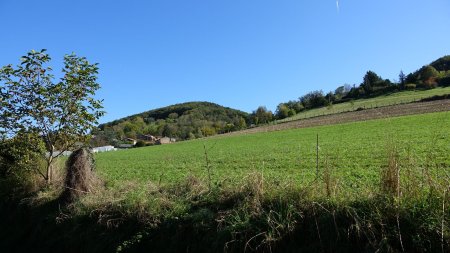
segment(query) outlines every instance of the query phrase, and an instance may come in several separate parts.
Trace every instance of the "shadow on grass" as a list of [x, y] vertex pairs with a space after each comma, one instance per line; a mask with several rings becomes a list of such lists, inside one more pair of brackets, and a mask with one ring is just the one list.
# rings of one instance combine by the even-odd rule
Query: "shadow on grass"
[[[255, 196], [238, 195], [219, 201], [213, 198], [194, 203], [183, 217], [173, 217], [163, 220], [159, 224], [150, 226], [132, 218], [125, 218], [119, 213], [100, 214], [93, 212], [89, 215], [79, 216], [65, 214], [58, 199], [40, 204], [28, 205], [24, 203], [2, 202], [0, 208], [0, 248], [5, 252], [242, 252], [428, 252], [450, 252], [449, 239], [446, 233], [443, 245], [439, 231], [439, 214], [431, 214], [431, 210], [438, 210], [439, 200], [427, 199], [397, 208], [392, 200], [381, 198], [352, 202], [347, 205], [336, 204], [332, 202], [299, 202], [289, 196], [279, 199], [255, 201]], [[119, 222], [100, 222], [106, 216], [111, 221]]]

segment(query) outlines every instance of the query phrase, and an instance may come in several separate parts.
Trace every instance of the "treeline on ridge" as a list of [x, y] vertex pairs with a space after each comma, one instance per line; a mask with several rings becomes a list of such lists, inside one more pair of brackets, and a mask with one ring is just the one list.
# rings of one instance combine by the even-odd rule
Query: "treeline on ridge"
[[357, 86], [356, 84], [352, 85], [347, 84], [340, 86], [334, 90], [325, 94], [322, 90], [309, 92], [298, 99], [282, 103], [278, 105], [274, 115], [262, 106], [252, 113], [252, 118], [263, 118], [265, 122], [275, 119], [283, 119], [289, 117], [306, 110], [327, 106], [334, 104], [346, 102], [357, 99], [370, 98], [405, 90], [428, 89], [435, 88], [439, 86], [443, 87], [450, 86], [450, 56], [444, 56], [412, 73], [406, 75], [400, 70], [398, 82], [393, 82], [388, 79], [384, 79], [373, 71], [367, 71], [363, 78], [362, 82]]

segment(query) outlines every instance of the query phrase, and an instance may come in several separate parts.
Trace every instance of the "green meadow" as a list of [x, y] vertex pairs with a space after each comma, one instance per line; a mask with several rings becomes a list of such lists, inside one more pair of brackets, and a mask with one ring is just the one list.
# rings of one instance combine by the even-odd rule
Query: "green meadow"
[[[345, 194], [379, 187], [381, 169], [388, 166], [390, 153], [395, 152], [401, 168], [408, 168], [410, 172], [423, 176], [425, 170], [437, 178], [450, 174], [450, 112], [443, 112], [351, 123], [255, 134], [217, 137], [182, 142], [171, 144], [96, 154], [96, 168], [110, 188], [128, 182], [142, 183], [151, 182], [161, 185], [169, 185], [178, 183], [191, 176], [197, 177], [214, 185], [230, 184], [239, 186], [248, 175], [256, 172], [261, 174], [266, 182], [276, 186], [285, 184], [306, 185], [315, 180], [318, 166], [320, 178], [325, 171], [333, 176], [336, 189]], [[319, 139], [317, 158], [317, 135]]]

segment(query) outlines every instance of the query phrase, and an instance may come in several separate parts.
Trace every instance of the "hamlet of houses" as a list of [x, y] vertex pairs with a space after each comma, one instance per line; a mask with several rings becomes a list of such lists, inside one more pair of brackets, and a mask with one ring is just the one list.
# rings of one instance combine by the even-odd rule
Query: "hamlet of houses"
[[156, 137], [152, 135], [139, 135], [138, 134], [137, 139], [129, 138], [126, 139], [126, 143], [119, 144], [118, 143], [117, 148], [123, 149], [130, 148], [134, 147], [137, 143], [138, 141], [142, 141], [149, 145], [156, 145], [167, 144], [171, 143], [176, 142], [176, 138], [164, 137]]
[[[118, 144], [115, 146], [110, 145], [106, 146], [96, 147], [90, 149], [94, 153], [107, 152], [111, 151], [115, 151], [119, 149], [126, 149], [135, 147], [138, 141], [142, 141], [149, 145], [159, 145], [172, 143], [176, 142], [176, 138], [164, 137], [157, 137], [150, 135], [139, 135], [137, 139], [127, 138], [125, 143]], [[69, 151], [65, 151], [63, 152], [59, 151], [55, 151], [52, 153], [54, 158], [60, 155], [64, 156], [68, 156], [73, 152]], [[47, 157], [50, 156], [50, 152], [47, 152], [46, 155]], [[82, 145], [81, 142], [80, 145]]]

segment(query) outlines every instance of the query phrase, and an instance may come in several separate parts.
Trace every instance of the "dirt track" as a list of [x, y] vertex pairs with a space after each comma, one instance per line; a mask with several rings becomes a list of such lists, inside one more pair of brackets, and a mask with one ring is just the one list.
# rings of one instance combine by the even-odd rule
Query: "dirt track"
[[409, 115], [436, 112], [450, 111], [450, 99], [446, 99], [444, 100], [440, 100], [428, 102], [421, 102], [397, 105], [364, 110], [328, 115], [282, 123], [273, 125], [269, 125], [248, 129], [242, 131], [230, 133], [231, 135], [238, 134], [243, 134], [274, 131], [297, 128], [303, 128], [316, 126], [337, 124], [351, 122], [361, 121]]

